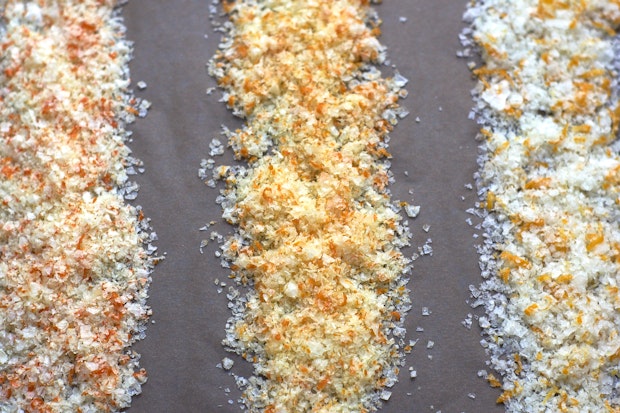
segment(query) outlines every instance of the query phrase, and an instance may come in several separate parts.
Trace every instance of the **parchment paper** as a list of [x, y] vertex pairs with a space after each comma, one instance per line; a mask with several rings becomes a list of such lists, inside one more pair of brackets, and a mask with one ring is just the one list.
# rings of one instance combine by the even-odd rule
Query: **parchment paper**
[[[186, 412], [239, 412], [238, 395], [233, 376], [215, 366], [226, 356], [236, 360], [232, 372], [248, 377], [252, 369], [246, 362], [225, 352], [221, 344], [228, 312], [225, 293], [218, 294], [214, 280], [226, 280], [229, 272], [220, 267], [214, 241], [200, 253], [199, 245], [210, 233], [197, 230], [212, 219], [218, 223], [210, 229], [225, 234], [232, 230], [220, 220], [220, 208], [215, 202], [218, 191], [208, 187], [196, 177], [201, 158], [208, 158], [210, 140], [219, 136], [221, 123], [233, 128], [241, 124], [218, 100], [220, 92], [207, 96], [206, 89], [215, 85], [206, 72], [205, 64], [215, 51], [220, 38], [209, 22], [209, 0], [131, 0], [123, 9], [129, 39], [135, 41], [135, 58], [131, 64], [132, 82], [145, 81], [149, 87], [135, 94], [154, 103], [147, 117], [133, 124], [133, 154], [145, 162], [146, 172], [137, 178], [141, 187], [137, 202], [141, 204], [159, 236], [158, 248], [167, 253], [167, 259], [155, 269], [150, 295], [154, 323], [147, 329], [147, 338], [135, 346], [150, 377], [141, 395], [135, 398], [129, 413]], [[474, 84], [465, 61], [456, 57], [466, 0], [388, 0], [376, 7], [383, 20], [381, 41], [389, 47], [389, 59], [409, 81], [409, 97], [402, 102], [411, 112], [391, 134], [392, 165], [397, 183], [392, 186], [393, 198], [411, 202], [410, 188], [414, 190], [413, 203], [421, 205], [421, 214], [411, 222], [414, 247], [405, 253], [411, 255], [431, 237], [434, 256], [417, 259], [411, 282], [413, 309], [407, 319], [408, 339], [419, 339], [382, 413], [422, 412], [503, 412], [495, 402], [500, 393], [475, 374], [486, 367], [477, 324], [469, 331], [461, 323], [473, 310], [468, 306], [469, 286], [480, 282], [473, 228], [464, 221], [471, 216], [464, 212], [475, 204], [475, 191], [465, 189], [477, 167], [476, 124], [467, 118], [471, 105], [470, 91]], [[414, 381], [409, 378], [408, 366], [413, 366], [419, 375]], [[231, 162], [229, 153], [216, 159], [219, 165]], [[423, 306], [431, 310], [430, 316], [422, 316]], [[429, 339], [435, 343], [433, 349], [426, 349]], [[387, 75], [394, 73], [390, 67], [384, 67]], [[421, 227], [431, 225], [428, 234]]]

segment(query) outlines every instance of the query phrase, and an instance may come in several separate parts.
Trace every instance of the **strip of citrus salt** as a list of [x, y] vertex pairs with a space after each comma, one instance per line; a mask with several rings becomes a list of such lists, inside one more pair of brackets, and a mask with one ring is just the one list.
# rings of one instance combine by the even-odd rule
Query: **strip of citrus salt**
[[488, 211], [483, 226], [486, 232], [486, 243], [481, 252], [483, 275], [487, 279], [476, 293], [477, 304], [486, 306], [487, 317], [479, 319], [486, 336], [482, 343], [489, 351], [491, 365], [502, 377], [489, 376], [489, 382], [504, 389], [500, 399], [510, 412], [537, 411], [555, 412], [616, 411], [620, 408], [618, 371], [620, 358], [619, 330], [620, 326], [620, 159], [616, 140], [620, 111], [617, 98], [613, 30], [620, 22], [620, 4], [616, 1], [561, 1], [533, 0], [523, 1], [494, 0], [473, 2], [465, 15], [472, 25], [471, 37], [482, 53], [484, 65], [474, 71], [480, 81], [475, 91], [476, 105], [484, 151], [479, 181], [484, 206]]
[[123, 38], [124, 30], [113, 1], [90, 0], [36, 1], [8, 0], [5, 4], [0, 32], [0, 137], [0, 410], [7, 412], [105, 412], [118, 411], [128, 406], [146, 378], [129, 346], [143, 335], [144, 324], [149, 312], [145, 304], [147, 286], [152, 262], [142, 246], [147, 225], [138, 209], [125, 204], [123, 194], [129, 194], [126, 167], [130, 163], [124, 127], [137, 111], [129, 103], [127, 65], [132, 48]]
[[228, 181], [222, 200], [225, 218], [239, 227], [237, 233], [223, 246], [238, 281], [254, 284], [249, 296], [237, 296], [225, 344], [254, 363], [256, 375], [249, 380], [244, 395], [250, 411], [279, 412], [289, 411], [358, 412], [374, 410], [381, 399], [388, 399], [399, 368], [404, 332], [402, 321], [409, 302], [403, 274], [409, 264], [398, 249], [408, 243], [408, 232], [391, 204], [387, 187], [389, 180], [386, 144], [387, 133], [406, 112], [397, 106], [398, 92], [407, 81], [399, 76], [386, 81], [370, 62], [382, 62], [384, 50], [375, 37], [380, 33], [367, 1], [345, 0], [270, 0], [234, 2], [228, 10], [232, 25], [209, 69], [225, 90], [224, 99], [233, 110], [248, 121], [242, 130], [231, 133], [228, 139], [237, 156], [248, 161], [249, 168], [219, 167], [215, 173]]

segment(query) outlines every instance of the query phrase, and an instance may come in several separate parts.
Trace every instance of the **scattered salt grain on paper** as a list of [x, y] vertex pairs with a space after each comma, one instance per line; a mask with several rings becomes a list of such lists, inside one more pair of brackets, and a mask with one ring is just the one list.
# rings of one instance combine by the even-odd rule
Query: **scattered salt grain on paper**
[[389, 398], [402, 359], [404, 344], [403, 319], [410, 305], [406, 286], [409, 261], [399, 250], [408, 244], [410, 235], [389, 195], [388, 133], [408, 112], [397, 104], [407, 80], [397, 72], [392, 79], [384, 79], [375, 65], [385, 63], [385, 48], [377, 41], [379, 19], [366, 2], [347, 0], [267, 0], [259, 2], [241, 1], [225, 4], [230, 20], [219, 51], [208, 66], [223, 91], [223, 101], [247, 123], [242, 129], [225, 133], [237, 158], [246, 162], [218, 176], [227, 183], [219, 199], [225, 218], [240, 229], [223, 243], [223, 251], [238, 283], [249, 288], [249, 293], [232, 296], [233, 317], [228, 321], [226, 346], [254, 363], [255, 375], [241, 384], [245, 404], [251, 412], [276, 411], [354, 412], [372, 411]]
[[156, 250], [141, 208], [128, 205], [123, 201], [137, 196], [137, 185], [128, 182], [127, 175], [143, 170], [125, 145], [131, 135], [124, 126], [146, 111], [150, 104], [130, 97], [128, 63], [132, 51], [114, 1], [79, 0], [35, 1], [8, 0], [3, 2], [0, 42], [3, 55], [0, 65], [0, 233], [0, 412], [118, 412], [127, 408], [146, 380], [146, 372], [138, 367], [138, 355], [129, 347], [143, 336], [150, 309], [145, 305], [152, 266], [157, 259], [148, 255]]
[[224, 358], [221, 363], [223, 369], [227, 371], [231, 369], [233, 367], [234, 363], [234, 362], [232, 359], [228, 358]]
[[616, 139], [620, 117], [617, 86], [617, 40], [613, 37], [620, 21], [620, 3], [613, 1], [486, 0], [472, 2], [464, 16], [471, 25], [470, 35], [461, 37], [467, 50], [477, 46], [485, 63], [473, 71], [480, 81], [475, 90], [475, 112], [481, 127], [482, 152], [478, 184], [483, 210], [484, 246], [480, 249], [482, 274], [487, 280], [474, 293], [474, 306], [484, 305], [488, 316], [478, 320], [486, 335], [481, 343], [487, 348], [491, 367], [499, 373], [500, 379], [489, 373], [486, 378], [492, 386], [504, 389], [498, 401], [504, 403], [508, 412], [538, 411], [553, 412], [612, 412], [620, 410], [620, 341], [618, 337], [620, 325], [620, 159]]
[[406, 204], [404, 208], [405, 210], [406, 215], [411, 218], [416, 218], [419, 214], [421, 207], [419, 206]]

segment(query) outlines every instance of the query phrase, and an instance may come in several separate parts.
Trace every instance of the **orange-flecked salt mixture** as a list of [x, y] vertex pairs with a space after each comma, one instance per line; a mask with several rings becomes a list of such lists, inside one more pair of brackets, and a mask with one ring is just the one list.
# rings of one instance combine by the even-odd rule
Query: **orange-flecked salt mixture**
[[145, 302], [151, 262], [143, 246], [147, 224], [140, 211], [124, 203], [123, 195], [129, 192], [126, 169], [131, 164], [124, 126], [136, 111], [129, 102], [127, 65], [131, 47], [124, 39], [124, 30], [113, 0], [51, 0], [31, 1], [9, 0], [4, 2], [3, 25], [0, 29], [0, 198], [0, 412], [114, 412], [128, 406], [146, 378], [129, 346], [142, 335], [148, 312]]
[[384, 50], [376, 38], [380, 29], [367, 0], [268, 0], [264, 1], [238, 1], [229, 5], [230, 31], [209, 67], [225, 92], [224, 99], [237, 114], [247, 119], [245, 127], [230, 134], [229, 141], [238, 157], [248, 161], [248, 168], [221, 167], [215, 172], [227, 180], [223, 199], [224, 217], [238, 226], [238, 233], [224, 245], [225, 255], [231, 260], [235, 278], [254, 285], [248, 297], [237, 297], [239, 306], [229, 324], [226, 345], [253, 362], [256, 375], [250, 379], [243, 396], [251, 412], [361, 412], [374, 410], [381, 399], [387, 400], [400, 363], [403, 315], [409, 305], [404, 275], [409, 263], [398, 249], [408, 243], [408, 233], [391, 202], [387, 188], [390, 179], [386, 138], [398, 118], [407, 115], [397, 104], [399, 90], [407, 82], [402, 76], [385, 80], [371, 62], [383, 62]]
[[479, 182], [484, 206], [489, 212], [483, 223], [486, 241], [481, 258], [483, 274], [488, 279], [476, 293], [477, 305], [484, 305], [488, 314], [479, 320], [486, 336], [483, 342], [489, 353], [491, 366], [502, 376], [488, 376], [492, 385], [504, 388], [498, 402], [505, 402], [508, 412], [617, 412], [620, 408], [620, 294], [620, 159], [617, 140], [620, 110], [617, 88], [617, 45], [612, 37], [620, 23], [620, 2], [604, 0], [529, 0], [525, 1], [492, 0], [473, 2], [465, 15], [472, 24], [471, 37], [483, 54], [484, 66], [474, 70], [480, 81], [476, 89], [476, 106], [485, 152], [482, 158]]

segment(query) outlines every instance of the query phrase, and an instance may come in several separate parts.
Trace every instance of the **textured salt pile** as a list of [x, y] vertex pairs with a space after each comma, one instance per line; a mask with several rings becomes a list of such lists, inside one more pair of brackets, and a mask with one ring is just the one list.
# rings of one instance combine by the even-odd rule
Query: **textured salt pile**
[[148, 225], [140, 210], [126, 204], [123, 198], [134, 199], [136, 186], [127, 182], [134, 161], [124, 143], [128, 135], [123, 126], [137, 114], [127, 88], [129, 83], [127, 64], [132, 48], [124, 39], [124, 29], [114, 1], [89, 0], [35, 1], [10, 0], [5, 2], [0, 30], [0, 201], [0, 412], [117, 412], [128, 406], [146, 378], [130, 345], [142, 336], [149, 311], [145, 304], [152, 262], [142, 245], [147, 239]]
[[507, 411], [584, 412], [618, 411], [620, 407], [619, 389], [620, 345], [620, 298], [618, 288], [620, 273], [620, 161], [616, 140], [620, 111], [618, 103], [614, 50], [615, 29], [620, 23], [620, 5], [617, 1], [491, 0], [473, 2], [464, 16], [471, 24], [465, 44], [481, 51], [484, 65], [474, 70], [479, 79], [475, 94], [475, 111], [482, 126], [481, 135], [483, 152], [478, 184], [485, 216], [483, 224], [486, 242], [481, 251], [482, 274], [487, 280], [474, 293], [477, 305], [485, 305], [487, 315], [479, 320], [486, 334], [482, 344], [487, 347], [491, 366], [501, 376], [488, 375], [490, 383], [504, 390], [498, 401], [506, 403]]
[[381, 399], [388, 400], [401, 360], [404, 314], [409, 307], [405, 275], [409, 264], [398, 249], [408, 243], [409, 233], [390, 200], [387, 186], [391, 179], [386, 145], [389, 131], [406, 112], [396, 104], [406, 80], [399, 76], [386, 80], [372, 63], [384, 61], [384, 49], [375, 37], [379, 34], [378, 21], [366, 1], [344, 0], [267, 0], [263, 1], [238, 1], [229, 6], [228, 32], [210, 66], [210, 72], [225, 91], [223, 100], [247, 122], [243, 129], [229, 133], [229, 142], [238, 158], [247, 161], [247, 167], [215, 167], [215, 177], [226, 180], [226, 188], [220, 198], [226, 219], [239, 229], [222, 247], [238, 283], [251, 285], [249, 294], [231, 293], [234, 315], [228, 323], [225, 345], [254, 364], [255, 375], [248, 380], [239, 378], [247, 407], [254, 412], [314, 411], [319, 412], [355, 412], [375, 410]]

